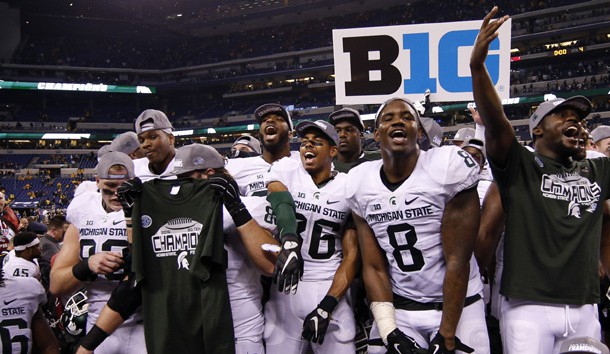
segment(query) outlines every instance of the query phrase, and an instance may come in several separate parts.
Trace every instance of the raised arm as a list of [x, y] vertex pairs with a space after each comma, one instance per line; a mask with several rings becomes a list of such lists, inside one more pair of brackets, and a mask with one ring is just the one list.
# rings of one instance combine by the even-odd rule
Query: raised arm
[[456, 348], [459, 342], [455, 336], [456, 328], [461, 316], [467, 292], [470, 268], [469, 263], [472, 256], [480, 218], [480, 208], [476, 188], [471, 188], [455, 195], [446, 205], [441, 224], [441, 236], [443, 252], [446, 264], [446, 272], [443, 284], [443, 308], [439, 333], [444, 339], [446, 348], [450, 350]]
[[485, 136], [487, 155], [494, 163], [500, 166], [504, 166], [507, 162], [509, 149], [515, 136], [513, 129], [504, 113], [500, 99], [493, 84], [485, 65], [485, 61], [489, 50], [490, 43], [498, 37], [497, 29], [508, 19], [507, 15], [495, 21], [490, 20], [498, 13], [498, 8], [496, 5], [485, 17], [471, 54], [470, 64], [473, 86], [473, 93], [475, 101], [483, 123], [485, 127]]

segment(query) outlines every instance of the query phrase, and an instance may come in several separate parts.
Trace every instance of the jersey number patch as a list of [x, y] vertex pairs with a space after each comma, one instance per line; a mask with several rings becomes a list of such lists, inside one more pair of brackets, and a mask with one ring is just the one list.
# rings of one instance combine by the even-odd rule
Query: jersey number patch
[[418, 271], [422, 269], [425, 263], [423, 253], [418, 249], [414, 247], [417, 240], [417, 236], [414, 227], [406, 222], [402, 224], [388, 226], [387, 231], [391, 246], [394, 248], [393, 255], [399, 268], [404, 272]]
[[12, 343], [21, 343], [21, 350], [19, 353], [23, 354], [27, 354], [29, 352], [28, 343], [28, 337], [25, 335], [16, 335], [12, 337], [10, 331], [9, 327], [16, 327], [19, 329], [27, 329], [27, 323], [25, 320], [18, 318], [14, 319], [7, 319], [0, 322], [0, 339], [2, 346], [2, 353], [12, 353]]
[[[314, 222], [311, 235], [310, 246], [308, 252], [312, 259], [330, 259], [336, 250], [336, 243], [335, 234], [339, 232], [341, 228], [341, 224], [327, 220], [319, 219]], [[305, 216], [299, 213], [296, 213], [297, 224], [297, 232], [303, 237], [306, 230], [307, 222], [308, 221]], [[321, 249], [320, 244], [321, 246], [322, 241], [326, 241], [326, 245], [325, 250]]]

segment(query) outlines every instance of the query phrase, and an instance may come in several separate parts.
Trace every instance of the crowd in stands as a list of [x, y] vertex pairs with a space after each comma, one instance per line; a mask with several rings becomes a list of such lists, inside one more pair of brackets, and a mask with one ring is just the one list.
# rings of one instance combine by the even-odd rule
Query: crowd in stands
[[[469, 0], [446, 2], [432, 2], [422, 1], [406, 4], [389, 10], [383, 9], [296, 23], [289, 26], [284, 25], [203, 38], [184, 38], [157, 33], [153, 36], [143, 36], [139, 33], [138, 41], [134, 41], [121, 34], [104, 33], [102, 38], [81, 38], [72, 32], [70, 38], [60, 37], [29, 38], [22, 51], [13, 58], [11, 62], [23, 64], [83, 66], [143, 69], [159, 69], [189, 66], [257, 56], [331, 46], [332, 42], [331, 34], [333, 29], [340, 28], [380, 26], [403, 24], [458, 21], [480, 19], [488, 8], [480, 2]], [[521, 2], [499, 1], [498, 5], [504, 12], [512, 15], [545, 8], [577, 3], [573, 0], [552, 1], [540, 0], [527, 3]], [[84, 48], [95, 48], [95, 50], [81, 50]], [[532, 30], [538, 30], [538, 26], [533, 26]]]

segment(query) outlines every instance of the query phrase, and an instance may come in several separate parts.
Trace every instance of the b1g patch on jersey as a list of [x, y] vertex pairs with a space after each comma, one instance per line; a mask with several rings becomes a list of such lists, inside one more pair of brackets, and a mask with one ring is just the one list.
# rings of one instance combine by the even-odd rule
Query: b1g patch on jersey
[[540, 189], [543, 197], [556, 200], [568, 202], [567, 215], [573, 217], [580, 218], [582, 208], [586, 212], [593, 213], [597, 207], [601, 193], [601, 189], [597, 183], [592, 183], [586, 178], [576, 173], [564, 173], [560, 174], [555, 174], [551, 175], [545, 174], [542, 177]]
[[203, 227], [201, 223], [190, 218], [182, 217], [172, 219], [166, 222], [151, 238], [152, 247], [156, 257], [179, 257], [178, 261], [178, 269], [184, 268], [188, 269], [188, 261], [187, 256], [194, 254], [197, 244], [199, 236]]
[[152, 224], [152, 218], [148, 215], [142, 215], [141, 218], [141, 225], [143, 228], [147, 228], [151, 226]]

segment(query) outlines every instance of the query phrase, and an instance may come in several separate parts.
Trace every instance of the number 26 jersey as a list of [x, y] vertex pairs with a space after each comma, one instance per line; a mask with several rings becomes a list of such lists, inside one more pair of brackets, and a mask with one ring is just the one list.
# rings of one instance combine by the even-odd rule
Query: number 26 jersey
[[[421, 152], [413, 172], [394, 192], [386, 187], [381, 178], [382, 160], [365, 162], [350, 170], [345, 187], [349, 205], [353, 212], [364, 219], [373, 231], [380, 246], [385, 253], [389, 264], [389, 274], [393, 292], [401, 296], [420, 302], [442, 302], [442, 287], [446, 269], [441, 240], [441, 222], [446, 205], [457, 193], [475, 186], [479, 178], [477, 165], [468, 153], [456, 147], [443, 147]], [[469, 284], [467, 297], [481, 291], [480, 287]], [[478, 279], [476, 266], [471, 270], [470, 279]]]

